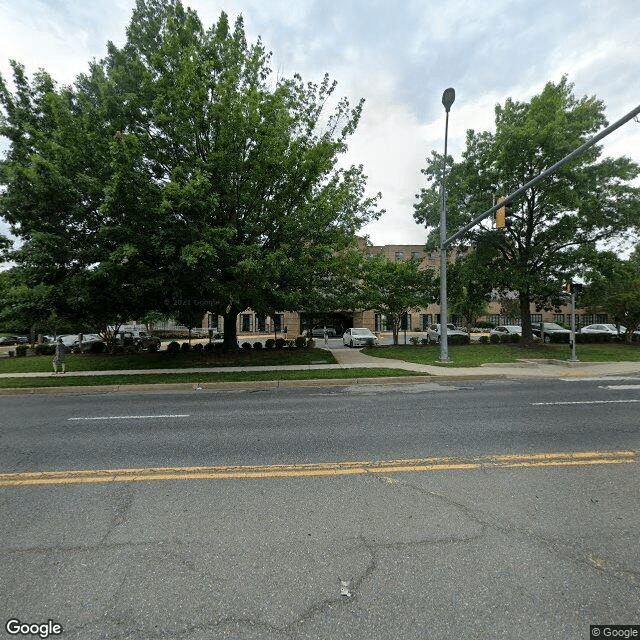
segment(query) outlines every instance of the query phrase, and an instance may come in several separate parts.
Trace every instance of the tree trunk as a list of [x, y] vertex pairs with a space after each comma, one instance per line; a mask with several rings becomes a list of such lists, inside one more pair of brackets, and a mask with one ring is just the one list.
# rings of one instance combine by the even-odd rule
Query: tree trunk
[[237, 349], [237, 316], [240, 310], [233, 308], [226, 312], [222, 313], [224, 321], [224, 337], [223, 348], [225, 351], [229, 351]]
[[533, 336], [531, 324], [530, 307], [530, 301], [528, 292], [519, 292], [519, 303], [522, 333], [522, 339], [525, 344], [533, 344]]

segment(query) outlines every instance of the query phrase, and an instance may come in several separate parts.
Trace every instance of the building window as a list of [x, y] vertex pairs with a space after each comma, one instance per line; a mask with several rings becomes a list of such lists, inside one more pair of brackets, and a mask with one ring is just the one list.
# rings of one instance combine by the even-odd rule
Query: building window
[[415, 260], [422, 260], [422, 256], [421, 252], [417, 251], [412, 251], [411, 254], [411, 258]]
[[433, 323], [433, 315], [431, 314], [421, 314], [421, 326], [422, 330], [426, 330], [427, 329], [429, 325]]
[[262, 316], [256, 316], [256, 327], [258, 332], [264, 332], [267, 330], [266, 325], [266, 317]]
[[582, 326], [586, 326], [592, 324], [593, 324], [593, 315], [589, 314], [584, 314], [586, 315], [582, 315], [581, 320]]
[[499, 325], [500, 323], [500, 316], [498, 315], [489, 315], [487, 320], [495, 325]]
[[533, 322], [542, 322], [542, 314], [536, 313], [538, 314], [530, 314], [530, 321]]
[[241, 325], [240, 330], [247, 333], [253, 331], [253, 314], [241, 314]]
[[564, 314], [560, 313], [561, 314], [554, 314], [553, 318], [553, 322], [557, 323], [558, 324], [563, 324], [564, 322]]
[[218, 331], [219, 321], [219, 316], [216, 314], [209, 313], [208, 316], [208, 328], [214, 330], [214, 331]]
[[395, 260], [403, 260], [404, 258], [404, 252], [402, 251], [395, 251]]
[[606, 314], [596, 314], [596, 323], [599, 324], [604, 324], [608, 323], [608, 315]]
[[284, 329], [284, 315], [282, 314], [275, 314], [273, 317], [273, 323], [274, 331], [283, 331]]
[[407, 313], [404, 313], [401, 317], [401, 322], [400, 329], [403, 331], [411, 330], [411, 314]]

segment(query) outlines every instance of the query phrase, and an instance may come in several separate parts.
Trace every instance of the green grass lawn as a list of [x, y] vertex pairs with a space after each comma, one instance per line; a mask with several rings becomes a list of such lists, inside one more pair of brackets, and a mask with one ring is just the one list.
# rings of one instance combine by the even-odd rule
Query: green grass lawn
[[[421, 346], [411, 346], [407, 345], [372, 347], [362, 351], [368, 355], [377, 357], [402, 360], [422, 364], [461, 367], [471, 367], [489, 363], [514, 363], [524, 359], [543, 359], [570, 360], [569, 344], [554, 344], [536, 345], [526, 348], [513, 344], [471, 344], [469, 345], [448, 346], [450, 364], [439, 363], [440, 349], [439, 345]], [[581, 344], [576, 345], [577, 359], [583, 362], [601, 362], [640, 361], [640, 343], [636, 342], [629, 345], [621, 343]]]
[[355, 368], [349, 369], [277, 371], [212, 373], [133, 374], [129, 374], [86, 376], [60, 375], [54, 377], [30, 378], [10, 378], [0, 379], [0, 388], [17, 388], [119, 385], [176, 383], [202, 383], [289, 380], [310, 380], [345, 379], [412, 376], [419, 376], [423, 374], [405, 370], [378, 368]]
[[[336, 362], [331, 353], [322, 349], [285, 349], [267, 351], [241, 350], [225, 353], [221, 351], [215, 351], [211, 353], [193, 352], [171, 354], [165, 351], [154, 353], [142, 352], [130, 355], [118, 354], [68, 354], [65, 360], [68, 371], [99, 371], [137, 369], [153, 369], [237, 366], [265, 366], [319, 364], [335, 364]], [[0, 359], [0, 373], [48, 372], [52, 371], [52, 356], [32, 356]]]

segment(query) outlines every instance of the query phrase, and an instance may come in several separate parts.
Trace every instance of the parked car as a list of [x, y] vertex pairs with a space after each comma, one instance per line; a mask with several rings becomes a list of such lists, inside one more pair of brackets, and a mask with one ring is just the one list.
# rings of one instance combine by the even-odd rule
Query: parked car
[[343, 344], [351, 347], [358, 346], [369, 346], [374, 345], [377, 341], [376, 337], [368, 328], [350, 328], [345, 331], [343, 335]]
[[619, 325], [619, 331], [615, 324], [593, 324], [581, 328], [580, 331], [581, 334], [606, 334], [615, 336], [619, 337], [624, 336], [627, 330], [625, 326]]
[[133, 329], [135, 330], [121, 331], [118, 335], [118, 342], [121, 344], [133, 343], [137, 349], [143, 349], [160, 350], [161, 342], [160, 338], [151, 335], [144, 331]]
[[[426, 332], [426, 336], [427, 344], [433, 342], [438, 343], [440, 342], [441, 328], [441, 324], [430, 324]], [[457, 328], [454, 324], [449, 323], [445, 326], [447, 326], [447, 337], [455, 335], [468, 336], [467, 332]]]
[[522, 336], [522, 327], [518, 325], [501, 325], [497, 326], [490, 330], [490, 335], [511, 335], [516, 334]]
[[53, 343], [57, 343], [58, 339], [62, 339], [64, 346], [68, 349], [72, 349], [77, 340], [78, 340], [79, 334], [66, 334], [64, 335], [57, 336], [53, 339]]
[[83, 334], [82, 339], [82, 345], [80, 346], [79, 334], [72, 346], [74, 351], [77, 349], [83, 352], [101, 353], [106, 351], [106, 344], [99, 334]]
[[14, 345], [18, 342], [15, 336], [2, 336], [4, 337], [0, 337], [0, 346], [7, 346]]
[[541, 330], [540, 323], [532, 323], [532, 333], [536, 336], [540, 337], [545, 343], [551, 342], [552, 336], [566, 335], [569, 336], [571, 331], [562, 327], [556, 323], [544, 322], [543, 324], [543, 335], [541, 335]]

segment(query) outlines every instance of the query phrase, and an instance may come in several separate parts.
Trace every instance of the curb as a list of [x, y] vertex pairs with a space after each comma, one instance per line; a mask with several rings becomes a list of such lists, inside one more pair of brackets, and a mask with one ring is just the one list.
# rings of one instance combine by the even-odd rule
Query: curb
[[8, 388], [0, 389], [0, 395], [50, 395], [106, 393], [133, 393], [151, 391], [163, 392], [168, 391], [223, 391], [261, 389], [294, 388], [336, 386], [372, 385], [430, 383], [437, 383], [441, 381], [501, 379], [507, 378], [506, 374], [472, 374], [464, 376], [440, 376], [436, 377], [427, 375], [413, 376], [367, 378], [348, 378], [297, 380], [248, 381], [238, 382], [198, 383], [171, 383], [119, 385], [95, 385], [60, 387], [40, 387]]

